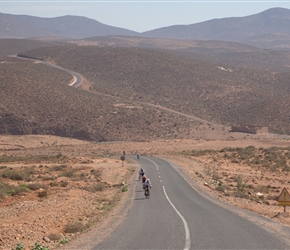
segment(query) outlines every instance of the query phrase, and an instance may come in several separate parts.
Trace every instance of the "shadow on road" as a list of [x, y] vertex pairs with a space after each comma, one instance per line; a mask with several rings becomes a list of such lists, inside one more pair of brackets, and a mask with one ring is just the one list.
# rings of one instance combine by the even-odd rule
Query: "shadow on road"
[[136, 198], [133, 200], [142, 200], [147, 199], [145, 197], [143, 198]]

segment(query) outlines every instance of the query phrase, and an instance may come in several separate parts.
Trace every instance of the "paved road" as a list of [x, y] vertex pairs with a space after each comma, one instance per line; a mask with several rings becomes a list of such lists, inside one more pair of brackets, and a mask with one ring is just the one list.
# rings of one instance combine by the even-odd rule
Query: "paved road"
[[81, 86], [80, 85], [82, 81], [82, 76], [78, 73], [74, 71], [69, 70], [61, 67], [54, 64], [49, 63], [39, 59], [26, 57], [17, 55], [10, 55], [10, 57], [18, 58], [26, 60], [31, 60], [35, 61], [39, 63], [42, 63], [54, 68], [60, 69], [67, 72], [72, 75], [74, 79], [72, 83], [70, 83], [70, 86], [75, 87]]
[[290, 249], [286, 242], [274, 232], [269, 231], [257, 224], [237, 215], [229, 210], [220, 206], [201, 195], [191, 187], [169, 162], [155, 157], [141, 157], [139, 161], [140, 165], [145, 169], [145, 173], [150, 179], [152, 183], [152, 187], [150, 199], [145, 199], [141, 188], [141, 184], [136, 178], [136, 186], [130, 188], [135, 188], [135, 199], [126, 219], [121, 224], [109, 237], [92, 249]]

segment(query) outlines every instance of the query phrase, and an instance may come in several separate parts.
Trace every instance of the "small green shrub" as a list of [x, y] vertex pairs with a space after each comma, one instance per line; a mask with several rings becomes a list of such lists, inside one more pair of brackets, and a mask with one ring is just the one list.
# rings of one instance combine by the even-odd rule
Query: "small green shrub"
[[36, 242], [35, 245], [30, 249], [33, 250], [49, 250], [49, 248], [43, 247], [40, 243]]
[[127, 192], [128, 190], [128, 186], [126, 185], [122, 187], [122, 192]]
[[68, 239], [67, 238], [63, 238], [60, 242], [60, 244], [62, 244], [63, 245], [68, 243]]
[[13, 196], [19, 194], [19, 193], [28, 192], [28, 190], [25, 185], [23, 185], [15, 186], [0, 182], [0, 197], [9, 196]]
[[15, 249], [12, 247], [12, 250], [24, 250], [24, 247], [22, 243], [20, 242], [18, 243], [17, 244], [17, 245]]

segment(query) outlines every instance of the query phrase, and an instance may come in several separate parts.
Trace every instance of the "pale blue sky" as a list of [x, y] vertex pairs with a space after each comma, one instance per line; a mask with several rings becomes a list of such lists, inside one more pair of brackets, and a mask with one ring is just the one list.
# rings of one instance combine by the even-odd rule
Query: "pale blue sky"
[[41, 17], [55, 17], [67, 15], [74, 15], [87, 17], [108, 25], [124, 28], [139, 32], [142, 32], [162, 27], [180, 24], [190, 24], [197, 23], [217, 18], [230, 17], [241, 17], [259, 13], [270, 8], [279, 7], [290, 9], [290, 1], [264, 1], [260, 0], [254, 1], [245, 0], [235, 1], [221, 1], [213, 0], [209, 1], [179, 0], [172, 1], [168, 0], [131, 0], [123, 1], [117, 0], [113, 1], [109, 0], [100, 1], [88, 0], [65, 0], [61, 1], [57, 0], [29, 0], [20, 0], [16, 1], [12, 0], [0, 0], [0, 12], [11, 14], [23, 14]]

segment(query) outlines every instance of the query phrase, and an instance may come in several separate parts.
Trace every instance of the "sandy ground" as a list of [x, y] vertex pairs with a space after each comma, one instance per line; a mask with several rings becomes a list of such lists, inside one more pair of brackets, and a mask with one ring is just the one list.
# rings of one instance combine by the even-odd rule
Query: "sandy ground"
[[[190, 156], [175, 154], [184, 150], [219, 150], [226, 147], [245, 147], [250, 146], [267, 148], [274, 147], [290, 147], [290, 140], [275, 136], [250, 136], [238, 135], [230, 140], [185, 140], [136, 142], [95, 143], [82, 141], [73, 139], [50, 136], [0, 136], [0, 181], [3, 190], [3, 183], [17, 187], [21, 186], [30, 187], [29, 192], [20, 192], [12, 195], [0, 197], [0, 208], [1, 212], [0, 221], [0, 249], [10, 249], [20, 243], [28, 250], [37, 242], [43, 246], [53, 249], [61, 248], [66, 249], [89, 249], [109, 233], [120, 223], [130, 207], [133, 195], [130, 186], [135, 180], [139, 166], [137, 162], [130, 160], [121, 161], [120, 156], [124, 150], [127, 154], [155, 155], [167, 159], [179, 167], [185, 176], [195, 189], [204, 192], [220, 202], [258, 214], [282, 225], [290, 226], [290, 216], [289, 207], [284, 213], [284, 207], [277, 204], [277, 198], [284, 187], [290, 191], [290, 184], [288, 175], [282, 172], [263, 171], [244, 164], [234, 163], [220, 159], [217, 155]], [[243, 190], [247, 197], [230, 195], [237, 187], [237, 177], [246, 186], [252, 187]], [[28, 168], [30, 176], [23, 179], [12, 179], [7, 177], [11, 171], [24, 173]], [[219, 189], [217, 179], [227, 188]]]

